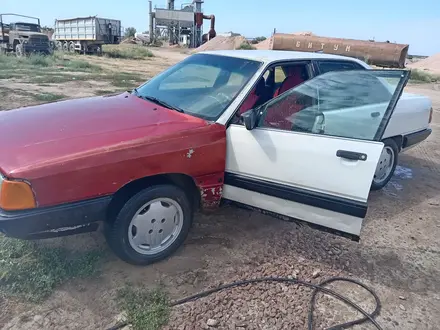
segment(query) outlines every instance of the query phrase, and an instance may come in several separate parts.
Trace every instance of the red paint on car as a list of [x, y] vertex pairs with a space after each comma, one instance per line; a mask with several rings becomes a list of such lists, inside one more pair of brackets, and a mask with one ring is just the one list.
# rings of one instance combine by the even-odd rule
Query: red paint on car
[[[5, 138], [0, 140], [1, 171], [8, 178], [26, 178], [32, 185], [39, 206], [47, 206], [76, 201], [112, 194], [131, 181], [156, 174], [179, 173], [186, 174], [194, 178], [202, 191], [216, 186], [213, 182], [201, 180], [211, 174], [215, 179], [222, 178], [225, 170], [226, 138], [225, 127], [205, 120], [164, 108], [127, 93], [114, 96], [99, 97], [71, 100], [4, 112], [0, 113], [0, 131]], [[221, 186], [223, 182], [218, 182], [217, 186]]]

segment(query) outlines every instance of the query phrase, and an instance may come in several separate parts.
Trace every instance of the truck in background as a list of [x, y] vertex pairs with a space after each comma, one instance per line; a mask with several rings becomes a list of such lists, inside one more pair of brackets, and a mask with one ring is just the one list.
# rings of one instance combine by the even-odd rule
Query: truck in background
[[68, 19], [57, 19], [55, 22], [53, 39], [54, 39], [57, 50], [73, 53], [77, 52], [86, 54], [89, 53], [101, 54], [102, 50], [102, 45], [109, 44], [119, 44], [122, 39], [122, 34], [121, 21], [112, 19], [101, 18], [96, 16], [90, 16], [88, 17], [80, 17]]
[[[50, 54], [52, 50], [50, 44], [48, 36], [41, 32], [40, 19], [35, 17], [27, 16], [16, 14], [0, 14], [0, 53], [6, 53], [11, 52], [15, 53], [18, 58], [31, 53], [41, 53], [46, 55]], [[17, 19], [10, 23], [5, 23], [4, 18], [10, 16], [17, 17]], [[28, 20], [35, 20], [35, 23], [23, 22], [19, 18], [24, 18]]]

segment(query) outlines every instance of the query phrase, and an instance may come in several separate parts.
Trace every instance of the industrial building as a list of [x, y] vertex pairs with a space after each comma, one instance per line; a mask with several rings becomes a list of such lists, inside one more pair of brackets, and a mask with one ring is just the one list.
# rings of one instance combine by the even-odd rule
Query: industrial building
[[[170, 45], [183, 44], [193, 48], [197, 47], [216, 36], [215, 25], [215, 15], [204, 15], [202, 7], [204, 0], [194, 0], [186, 4], [182, 4], [180, 9], [175, 9], [175, 0], [167, 0], [166, 8], [155, 7], [153, 12], [152, 1], [149, 1], [149, 13], [150, 17], [149, 24], [150, 42], [153, 43], [157, 40], [164, 40], [168, 41]], [[203, 34], [203, 19], [209, 19], [211, 22], [210, 29], [207, 34]]]

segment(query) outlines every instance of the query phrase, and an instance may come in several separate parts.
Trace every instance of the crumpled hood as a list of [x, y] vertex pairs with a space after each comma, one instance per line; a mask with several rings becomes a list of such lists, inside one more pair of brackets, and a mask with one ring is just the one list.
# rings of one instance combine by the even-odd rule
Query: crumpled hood
[[0, 112], [0, 170], [8, 177], [18, 177], [20, 173], [31, 167], [37, 167], [45, 164], [57, 162], [61, 164], [72, 155], [84, 157], [100, 149], [108, 149], [116, 145], [123, 145], [135, 140], [144, 142], [162, 140], [179, 132], [205, 126], [209, 124], [204, 120], [161, 107], [153, 103], [141, 99], [129, 93], [115, 95], [77, 99]]

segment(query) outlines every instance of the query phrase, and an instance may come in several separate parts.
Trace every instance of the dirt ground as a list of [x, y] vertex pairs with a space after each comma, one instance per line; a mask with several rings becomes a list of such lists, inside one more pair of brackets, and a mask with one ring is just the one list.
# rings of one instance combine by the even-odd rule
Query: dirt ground
[[[114, 299], [117, 290], [127, 283], [134, 285], [152, 285], [163, 283], [174, 299], [232, 280], [268, 276], [293, 276], [316, 283], [330, 276], [338, 275], [351, 277], [373, 287], [381, 299], [382, 308], [378, 321], [384, 329], [438, 329], [440, 316], [440, 152], [440, 85], [409, 85], [405, 90], [430, 96], [434, 105], [433, 134], [419, 146], [402, 155], [395, 176], [384, 190], [370, 193], [368, 214], [362, 232], [361, 241], [357, 243], [293, 223], [282, 221], [263, 214], [226, 205], [214, 214], [198, 214], [192, 231], [184, 246], [168, 260], [146, 267], [130, 266], [112, 256], [104, 265], [99, 278], [72, 281], [60, 287], [48, 300], [36, 305], [13, 299], [0, 300], [0, 327], [5, 330], [20, 329], [106, 329], [115, 324], [119, 310]], [[263, 284], [226, 291], [173, 309], [169, 329], [208, 329], [207, 320], [211, 318], [219, 329], [305, 329], [310, 290], [277, 284]], [[186, 56], [180, 52], [168, 50], [157, 52], [157, 57], [144, 61], [114, 60], [99, 58], [87, 59], [112, 70], [139, 71], [153, 75]], [[317, 329], [359, 317], [357, 313], [332, 299], [320, 298], [317, 305]], [[97, 232], [53, 240], [49, 243], [76, 249], [105, 245], [102, 234]], [[336, 284], [335, 288], [371, 311], [371, 299], [360, 289], [347, 284]], [[98, 88], [95, 83], [80, 81], [58, 88], [68, 88], [70, 97], [94, 96], [93, 89]], [[8, 94], [2, 101], [10, 108], [24, 105], [31, 101]], [[362, 325], [355, 329], [373, 329], [372, 325]], [[55, 86], [39, 86], [42, 91]], [[0, 90], [6, 81], [0, 79]]]

